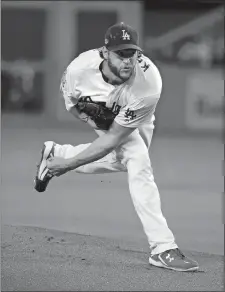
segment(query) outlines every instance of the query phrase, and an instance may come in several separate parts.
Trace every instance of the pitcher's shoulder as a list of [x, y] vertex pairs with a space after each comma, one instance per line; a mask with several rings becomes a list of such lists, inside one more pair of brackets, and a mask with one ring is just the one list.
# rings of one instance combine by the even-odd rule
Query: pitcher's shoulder
[[159, 70], [157, 66], [155, 64], [151, 59], [144, 55], [141, 55], [138, 59], [138, 64], [141, 69], [141, 70], [146, 78], [147, 79], [148, 77], [152, 77], [156, 78], [161, 79], [161, 75]]
[[103, 60], [101, 57], [99, 49], [93, 49], [84, 52], [80, 54], [71, 62], [67, 68], [70, 72], [75, 72], [80, 71], [78, 72], [84, 71], [88, 71], [94, 69], [98, 69], [100, 64]]
[[135, 84], [137, 85], [134, 87], [142, 88], [142, 92], [144, 91], [143, 95], [150, 95], [154, 94], [161, 93], [162, 87], [162, 80], [161, 75], [158, 68], [157, 67], [147, 56], [143, 55], [141, 55], [138, 59], [138, 63], [136, 73]]

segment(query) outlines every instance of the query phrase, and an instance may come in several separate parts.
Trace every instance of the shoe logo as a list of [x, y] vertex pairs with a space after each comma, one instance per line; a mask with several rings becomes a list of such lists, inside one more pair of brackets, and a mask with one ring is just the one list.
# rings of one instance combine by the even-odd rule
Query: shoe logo
[[172, 257], [171, 258], [169, 253], [166, 257], [166, 259], [170, 262], [171, 262], [175, 259]]

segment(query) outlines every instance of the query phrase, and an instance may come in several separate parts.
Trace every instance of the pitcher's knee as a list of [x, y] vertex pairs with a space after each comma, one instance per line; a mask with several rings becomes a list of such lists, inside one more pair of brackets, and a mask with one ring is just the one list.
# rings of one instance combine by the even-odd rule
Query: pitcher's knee
[[127, 160], [127, 168], [129, 173], [133, 175], [146, 175], [151, 176], [152, 174], [152, 169], [150, 160], [148, 152], [147, 153], [143, 152], [144, 153], [139, 153], [135, 155], [131, 158]]

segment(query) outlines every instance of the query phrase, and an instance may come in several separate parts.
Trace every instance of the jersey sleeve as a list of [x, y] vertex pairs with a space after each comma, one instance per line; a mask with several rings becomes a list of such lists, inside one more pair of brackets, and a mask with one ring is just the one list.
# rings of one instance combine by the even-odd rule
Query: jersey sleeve
[[[64, 99], [66, 109], [69, 111], [74, 108], [74, 107], [77, 103], [81, 95], [81, 93], [76, 87], [79, 81], [79, 76], [81, 75], [80, 71], [75, 70], [71, 70], [70, 67], [65, 70], [61, 79], [60, 88], [61, 93]], [[86, 123], [89, 123], [92, 127], [96, 127], [96, 126], [91, 120], [86, 113], [78, 113], [76, 110], [76, 117], [77, 117], [82, 121]]]
[[137, 128], [142, 125], [146, 123], [150, 123], [153, 121], [154, 117], [153, 117], [155, 110], [157, 104], [160, 97], [160, 94], [156, 94], [151, 96], [145, 97], [140, 100], [134, 100], [121, 109], [118, 115], [116, 116], [115, 121], [116, 122], [120, 125], [126, 127], [133, 128]]
[[76, 71], [74, 70], [72, 70], [68, 67], [64, 72], [62, 77], [61, 80], [60, 87], [60, 91], [63, 97], [65, 102], [65, 106], [68, 111], [76, 104], [80, 96], [80, 93], [77, 91], [76, 86], [76, 85], [78, 81], [78, 75]]

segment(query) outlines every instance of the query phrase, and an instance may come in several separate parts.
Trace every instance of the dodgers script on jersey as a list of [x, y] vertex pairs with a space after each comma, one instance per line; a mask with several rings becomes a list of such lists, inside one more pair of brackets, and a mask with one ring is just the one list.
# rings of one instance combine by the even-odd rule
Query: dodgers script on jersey
[[[152, 63], [150, 59], [143, 55], [139, 58], [135, 68], [134, 73], [128, 81], [120, 85], [112, 85], [106, 82], [103, 78], [100, 69], [100, 64], [104, 61], [101, 57], [98, 49], [93, 49], [85, 52], [81, 54], [70, 63], [63, 75], [60, 88], [65, 100], [65, 106], [68, 111], [76, 104], [79, 98], [87, 96], [90, 96], [93, 101], [98, 102], [104, 102], [106, 106], [112, 110], [117, 115], [115, 121], [122, 126], [136, 128], [146, 123], [153, 123], [154, 119], [154, 112], [162, 90], [162, 80], [159, 72], [156, 66]], [[88, 117], [81, 113], [80, 118], [85, 121]]]

